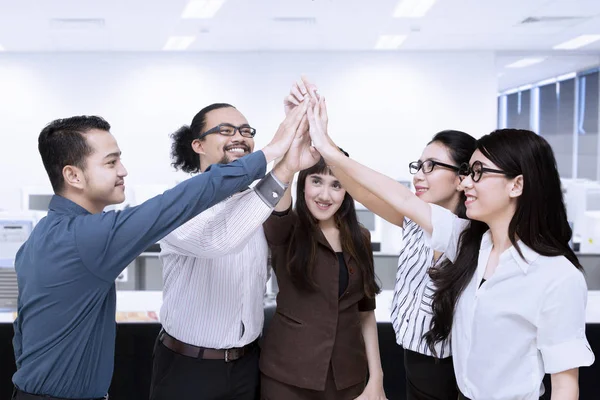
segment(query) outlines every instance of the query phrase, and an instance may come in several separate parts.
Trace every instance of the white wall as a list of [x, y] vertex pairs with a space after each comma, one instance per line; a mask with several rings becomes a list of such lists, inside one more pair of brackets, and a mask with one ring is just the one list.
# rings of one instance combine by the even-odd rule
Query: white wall
[[242, 53], [176, 54], [172, 53], [8, 54], [0, 55], [0, 209], [18, 209], [21, 205], [20, 187], [49, 184], [37, 150], [37, 136], [45, 124], [56, 118], [82, 114], [98, 114], [108, 119], [123, 152], [123, 161], [129, 172], [125, 185], [152, 184], [171, 184], [186, 177], [171, 170], [169, 157], [170, 143], [168, 135], [183, 124], [188, 124], [199, 109], [213, 102], [229, 102], [236, 106], [258, 130], [256, 145], [257, 150], [267, 143], [283, 117], [282, 99], [300, 73], [307, 73], [320, 87], [320, 92], [326, 96], [330, 115], [330, 132], [335, 141], [359, 161], [398, 179], [408, 179], [407, 163], [418, 158], [423, 147], [435, 132], [448, 128], [464, 130], [478, 137], [495, 129], [497, 82], [493, 52], [466, 53]]

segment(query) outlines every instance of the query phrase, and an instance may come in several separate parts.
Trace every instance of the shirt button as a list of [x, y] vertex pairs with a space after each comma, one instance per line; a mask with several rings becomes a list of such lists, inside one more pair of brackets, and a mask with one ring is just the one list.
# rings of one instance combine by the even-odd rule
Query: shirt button
[[278, 196], [279, 195], [275, 192], [272, 192], [272, 196], [273, 198], [277, 198]]
[[353, 269], [351, 266], [349, 269], [350, 274], [351, 273], [352, 274], [354, 270]]

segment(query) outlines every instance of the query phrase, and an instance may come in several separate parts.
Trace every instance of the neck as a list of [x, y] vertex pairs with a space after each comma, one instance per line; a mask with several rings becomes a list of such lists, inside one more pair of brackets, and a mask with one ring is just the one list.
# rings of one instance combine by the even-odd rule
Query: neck
[[319, 222], [319, 226], [323, 231], [328, 230], [337, 229], [335, 222], [333, 217], [330, 218], [326, 220], [320, 221]]
[[499, 218], [496, 220], [488, 223], [492, 239], [493, 247], [499, 251], [502, 252], [512, 246], [509, 236], [509, 226], [511, 218]]
[[98, 204], [90, 200], [82, 195], [78, 193], [74, 193], [66, 191], [68, 192], [60, 193], [59, 195], [75, 203], [83, 208], [92, 214], [101, 213], [107, 205]]
[[446, 202], [436, 204], [447, 209], [456, 214], [456, 211], [461, 200], [460, 196], [455, 196], [450, 200]]

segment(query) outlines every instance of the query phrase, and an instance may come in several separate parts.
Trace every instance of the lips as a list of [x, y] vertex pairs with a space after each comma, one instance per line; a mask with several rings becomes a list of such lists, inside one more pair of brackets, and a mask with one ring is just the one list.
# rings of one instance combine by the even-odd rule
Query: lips
[[250, 152], [250, 150], [248, 146], [244, 144], [234, 144], [225, 147], [225, 151], [230, 154], [245, 154]]
[[473, 203], [473, 202], [477, 200], [477, 197], [473, 195], [469, 194], [466, 194], [466, 198], [465, 205], [469, 205]]
[[429, 190], [428, 189], [428, 188], [420, 186], [415, 186], [415, 193], [417, 196], [421, 196], [422, 195]]
[[318, 209], [324, 211], [328, 210], [331, 206], [331, 204], [329, 203], [324, 203], [316, 201], [315, 202], [315, 203]]

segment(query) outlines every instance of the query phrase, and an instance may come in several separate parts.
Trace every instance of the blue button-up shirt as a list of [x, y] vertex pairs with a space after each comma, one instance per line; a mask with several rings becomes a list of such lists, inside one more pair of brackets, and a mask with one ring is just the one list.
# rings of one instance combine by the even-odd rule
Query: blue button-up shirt
[[58, 196], [52, 198], [47, 216], [40, 221], [16, 256], [15, 267], [18, 280], [18, 316], [14, 324], [15, 335], [13, 342], [17, 367], [13, 383], [24, 392], [63, 398], [93, 398], [105, 396], [112, 379], [116, 324], [116, 295], [115, 280], [125, 267], [147, 248], [193, 217], [265, 175], [266, 163], [264, 155], [259, 151], [226, 165], [214, 165], [205, 172], [142, 204], [122, 211], [92, 214], [68, 199]]

